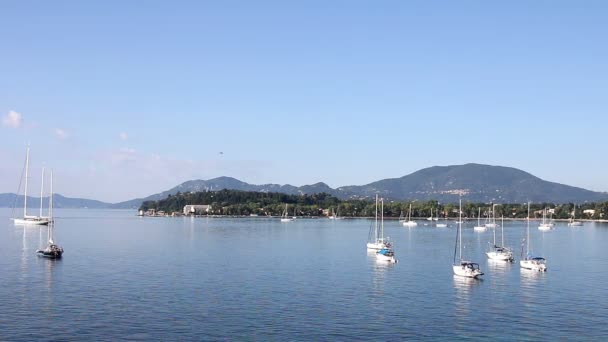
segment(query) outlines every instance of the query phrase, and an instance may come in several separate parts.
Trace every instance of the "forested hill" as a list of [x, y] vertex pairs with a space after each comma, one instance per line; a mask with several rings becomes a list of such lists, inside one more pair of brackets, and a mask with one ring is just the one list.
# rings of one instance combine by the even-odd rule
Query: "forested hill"
[[[325, 193], [306, 195], [290, 195], [278, 193], [254, 192], [229, 190], [188, 193], [179, 193], [157, 201], [147, 201], [142, 204], [141, 210], [153, 209], [167, 213], [182, 212], [185, 205], [211, 205], [210, 215], [244, 215], [277, 216], [281, 215], [287, 204], [289, 216], [296, 212], [298, 216], [322, 216], [332, 211], [343, 217], [371, 217], [375, 215], [375, 203], [370, 200], [354, 199], [342, 200]], [[384, 206], [384, 217], [398, 217], [403, 213], [407, 213], [411, 204], [413, 217], [429, 217], [432, 209], [434, 216], [454, 218], [458, 217], [458, 204], [441, 204], [436, 201], [415, 201], [411, 202], [385, 201]], [[553, 218], [560, 219], [568, 219], [574, 210], [574, 204], [533, 203], [531, 207], [533, 217], [541, 217], [541, 211], [545, 208], [553, 209], [554, 213]], [[597, 219], [604, 218], [608, 213], [608, 202], [588, 203], [576, 207], [577, 217], [588, 219]], [[496, 217], [515, 218], [525, 218], [527, 214], [527, 205], [522, 203], [510, 204], [504, 204], [495, 205]], [[490, 208], [487, 203], [478, 203], [463, 201], [463, 214], [465, 218], [477, 218], [479, 207], [483, 217], [487, 216]], [[594, 214], [583, 214], [586, 209], [594, 210]]]

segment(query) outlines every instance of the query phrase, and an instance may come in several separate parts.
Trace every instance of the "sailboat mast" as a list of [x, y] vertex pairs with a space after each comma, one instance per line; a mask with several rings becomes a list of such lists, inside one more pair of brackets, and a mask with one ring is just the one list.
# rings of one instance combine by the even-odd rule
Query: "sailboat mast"
[[493, 229], [493, 245], [496, 246], [496, 227], [494, 224]]
[[49, 205], [49, 219], [52, 224], [53, 220], [53, 199], [54, 195], [53, 190], [53, 172], [51, 169], [50, 176], [51, 178], [50, 182], [50, 186]]
[[528, 213], [527, 218], [528, 218], [527, 226], [527, 230], [526, 247], [526, 258], [528, 257], [529, 253], [529, 249], [530, 231], [530, 202], [528, 202]]
[[459, 200], [459, 228], [458, 226], [459, 232], [459, 253], [460, 259], [462, 262], [462, 235], [461, 231], [462, 221], [461, 216], [462, 218], [461, 201], [461, 197]]
[[26, 162], [25, 179], [24, 198], [24, 218], [27, 217], [27, 196], [28, 182], [29, 162], [29, 153], [30, 151], [29, 146], [26, 151]]
[[480, 208], [481, 210], [480, 206], [478, 209], [478, 226], [482, 226], [480, 224]]
[[44, 172], [45, 170], [43, 166], [42, 169], [42, 174], [41, 183], [40, 200], [40, 212], [39, 217], [42, 217], [43, 203], [43, 199], [44, 181]]
[[503, 247], [505, 246], [504, 239], [504, 216], [505, 215], [501, 216], [501, 246]]
[[54, 224], [54, 222], [52, 217], [53, 199], [53, 174], [51, 169], [50, 191], [49, 198], [49, 222], [47, 230], [47, 236], [49, 244], [53, 244], [54, 243], [52, 237], [52, 231]]
[[374, 232], [375, 230], [375, 235], [376, 241], [378, 238], [378, 194], [376, 194], [375, 203], [375, 227]]
[[383, 212], [384, 214], [383, 205], [383, 198], [381, 201], [381, 239], [384, 240], [384, 229]]

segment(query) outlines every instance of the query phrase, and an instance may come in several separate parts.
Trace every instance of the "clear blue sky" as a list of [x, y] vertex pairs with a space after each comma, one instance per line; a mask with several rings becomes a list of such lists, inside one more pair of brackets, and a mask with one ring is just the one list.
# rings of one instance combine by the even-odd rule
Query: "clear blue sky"
[[324, 181], [333, 186], [363, 184], [383, 178], [403, 176], [424, 167], [472, 162], [518, 167], [544, 179], [601, 191], [608, 191], [605, 129], [608, 125], [608, 1], [511, 1], [502, 3], [482, 1], [212, 1], [173, 2], [105, 1], [17, 1], [0, 3], [0, 117], [0, 192], [16, 192], [27, 142], [32, 146], [33, 174], [38, 175], [41, 165], [55, 168], [57, 193], [116, 202], [165, 190], [187, 180], [229, 175], [251, 183], [286, 183], [301, 185]]

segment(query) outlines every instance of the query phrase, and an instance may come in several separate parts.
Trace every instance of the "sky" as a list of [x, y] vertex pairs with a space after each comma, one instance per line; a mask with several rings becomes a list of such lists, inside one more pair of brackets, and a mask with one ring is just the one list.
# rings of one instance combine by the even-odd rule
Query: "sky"
[[478, 163], [516, 167], [547, 180], [599, 191], [608, 191], [605, 130], [608, 126], [608, 2], [602, 1], [347, 1], [46, 1], [20, 1], [0, 3], [0, 193], [17, 191], [28, 144], [31, 148], [31, 190], [38, 189], [41, 167], [54, 169], [55, 191], [67, 196], [118, 202], [161, 192], [188, 180], [231, 176], [250, 183], [310, 184], [322, 181], [333, 187], [364, 184], [381, 179], [400, 177], [429, 166]]

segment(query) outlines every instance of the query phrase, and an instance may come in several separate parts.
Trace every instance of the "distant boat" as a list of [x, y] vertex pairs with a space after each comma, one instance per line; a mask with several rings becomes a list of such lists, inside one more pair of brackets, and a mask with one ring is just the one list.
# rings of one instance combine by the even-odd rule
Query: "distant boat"
[[[446, 223], [436, 223], [436, 227], [439, 228], [444, 228], [448, 227], [447, 221], [447, 217], [446, 215], [444, 222]], [[438, 216], [437, 219], [438, 221]]]
[[403, 212], [404, 211], [401, 211], [398, 221], [400, 223], [401, 223], [405, 222], [405, 218]]
[[29, 154], [30, 150], [28, 146], [26, 151], [25, 174], [24, 200], [24, 205], [23, 218], [13, 218], [14, 224], [19, 225], [45, 225], [49, 224], [50, 220], [48, 217], [42, 217], [42, 206], [44, 179], [44, 169], [43, 167], [42, 174], [41, 192], [40, 203], [41, 201], [40, 210], [40, 216], [27, 215], [27, 201], [28, 197], [27, 193], [28, 189], [29, 167]]
[[522, 250], [520, 264], [521, 268], [543, 272], [547, 270], [546, 262], [545, 258], [541, 257], [535, 257], [531, 255], [530, 250], [530, 204], [528, 201], [528, 208], [527, 231], [527, 236], [525, 240], [526, 246], [526, 252], [525, 257], [523, 251], [523, 243], [522, 246]]
[[[453, 271], [455, 275], [464, 277], [473, 278], [477, 278], [485, 274], [479, 269], [479, 264], [468, 261], [463, 260], [462, 255], [462, 223], [459, 223], [457, 231], [457, 236], [456, 243], [459, 248], [459, 262], [456, 262], [456, 246], [455, 244], [454, 256]], [[462, 222], [461, 217], [462, 210], [460, 208], [459, 213], [459, 222]], [[461, 207], [461, 199], [459, 202]]]
[[502, 261], [507, 261], [511, 262], [514, 261], [513, 253], [511, 249], [505, 246], [504, 239], [504, 216], [501, 225], [501, 244], [499, 247], [496, 243], [496, 228], [493, 229], [494, 235], [493, 233], [494, 239], [493, 244], [490, 249], [486, 254], [488, 257], [490, 259]]
[[[391, 244], [385, 242], [383, 248], [382, 248], [376, 252], [376, 259], [380, 261], [385, 261], [391, 263], [397, 263], [397, 259], [395, 257], [393, 248]], [[383, 232], [384, 230], [383, 213], [384, 213], [383, 206], [383, 199], [381, 199], [381, 223], [380, 228], [381, 234], [381, 238], [384, 242]]]
[[35, 251], [40, 256], [55, 259], [61, 258], [64, 251], [62, 247], [61, 247], [54, 242], [53, 234], [54, 226], [54, 221], [52, 217], [53, 201], [53, 192], [52, 187], [53, 177], [51, 171], [51, 189], [49, 199], [49, 223], [47, 229], [47, 233], [48, 243], [46, 248]]
[[480, 212], [481, 208], [478, 208], [478, 225], [474, 227], [474, 231], [485, 231], [487, 229], [485, 225], [483, 226], [481, 225], [480, 220]]
[[370, 228], [367, 245], [366, 245], [368, 250], [380, 250], [390, 248], [391, 244], [388, 239], [384, 237], [383, 215], [381, 225], [379, 225], [378, 218], [378, 195], [376, 195], [375, 210], [375, 222]]
[[334, 220], [338, 220], [342, 219], [339, 215], [339, 206], [337, 210], [335, 213], [332, 207], [332, 215], [331, 215], [327, 218]]
[[287, 204], [285, 204], [285, 209], [281, 217], [281, 222], [289, 222], [294, 221], [294, 219], [293, 217], [289, 217], [288, 214], [287, 208]]
[[554, 224], [548, 220], [546, 218], [546, 214], [547, 210], [546, 207], [543, 211], [543, 216], [541, 224], [538, 227], [539, 230], [543, 231], [547, 231], [553, 229]]
[[490, 228], [496, 228], [497, 226], [496, 222], [495, 221], [495, 206], [498, 204], [493, 204], [491, 208], [490, 209], [487, 219], [487, 224], [486, 222], [485, 227]]
[[412, 207], [410, 202], [408, 215], [406, 220], [402, 222], [403, 226], [408, 227], [413, 227], [417, 226], [417, 224], [416, 222], [411, 220]]
[[575, 219], [576, 209], [576, 205], [574, 205], [573, 213], [571, 218], [570, 219], [568, 223], [568, 226], [574, 227], [578, 226], [582, 226], [584, 224], [580, 221], [576, 221]]
[[433, 213], [433, 209], [431, 208], [430, 212], [430, 216], [426, 219], [429, 221], [433, 221], [434, 220]]

